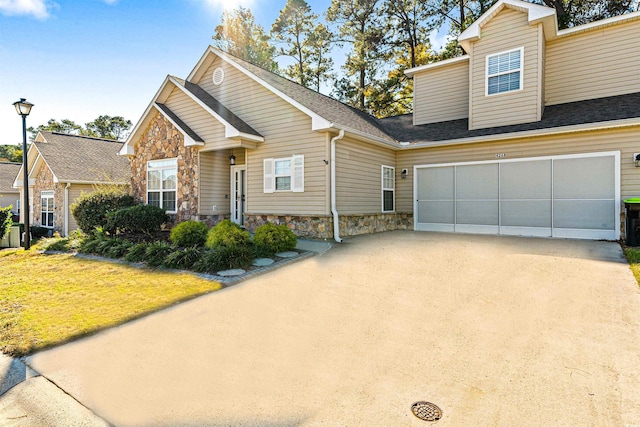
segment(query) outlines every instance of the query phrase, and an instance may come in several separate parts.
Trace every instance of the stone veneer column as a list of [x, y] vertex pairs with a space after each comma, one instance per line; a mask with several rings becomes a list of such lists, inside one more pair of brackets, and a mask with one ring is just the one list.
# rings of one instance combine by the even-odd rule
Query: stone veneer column
[[31, 225], [42, 226], [41, 221], [41, 192], [54, 190], [54, 231], [63, 232], [64, 228], [64, 185], [59, 183], [54, 183], [52, 171], [44, 163], [35, 179], [35, 184], [33, 188], [33, 216]]
[[132, 195], [142, 202], [146, 201], [146, 166], [148, 161], [162, 159], [177, 158], [177, 206], [176, 223], [197, 217], [198, 213], [198, 181], [199, 177], [198, 162], [198, 147], [185, 147], [183, 134], [161, 115], [157, 113], [145, 131], [141, 139], [137, 143], [134, 156], [131, 160], [132, 173], [131, 184]]

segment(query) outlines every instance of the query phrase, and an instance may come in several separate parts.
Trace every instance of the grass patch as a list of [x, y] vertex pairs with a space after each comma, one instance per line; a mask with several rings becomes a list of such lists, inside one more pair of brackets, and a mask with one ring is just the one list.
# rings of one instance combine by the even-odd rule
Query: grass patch
[[113, 263], [80, 258], [67, 254], [45, 255], [36, 252], [19, 249], [0, 252], [0, 349], [11, 356], [22, 356], [126, 321], [197, 295], [221, 289], [221, 285], [189, 274], [158, 271]]
[[640, 285], [640, 248], [623, 247], [624, 253], [630, 265], [630, 267], [639, 285]]

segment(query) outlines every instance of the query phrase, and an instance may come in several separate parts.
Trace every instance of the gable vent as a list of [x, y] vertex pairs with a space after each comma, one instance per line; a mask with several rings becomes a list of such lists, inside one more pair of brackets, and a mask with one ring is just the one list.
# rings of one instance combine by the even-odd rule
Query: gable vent
[[215, 85], [219, 85], [223, 82], [224, 78], [224, 70], [219, 67], [214, 70], [212, 78], [213, 82]]

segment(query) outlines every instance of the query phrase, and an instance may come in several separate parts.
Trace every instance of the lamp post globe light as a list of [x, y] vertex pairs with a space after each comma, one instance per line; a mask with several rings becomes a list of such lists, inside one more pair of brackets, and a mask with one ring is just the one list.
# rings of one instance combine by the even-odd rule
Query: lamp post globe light
[[27, 150], [26, 127], [26, 118], [30, 113], [33, 104], [27, 101], [23, 98], [13, 104], [18, 114], [22, 117], [23, 133], [23, 182], [23, 205], [21, 210], [24, 215], [24, 249], [26, 250], [30, 249], [30, 235], [29, 212], [29, 194], [27, 162]]

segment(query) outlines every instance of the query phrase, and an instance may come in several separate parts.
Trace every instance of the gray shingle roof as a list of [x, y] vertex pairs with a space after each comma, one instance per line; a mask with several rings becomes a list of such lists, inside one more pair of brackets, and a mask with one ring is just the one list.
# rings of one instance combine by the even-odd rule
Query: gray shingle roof
[[566, 126], [603, 122], [633, 118], [640, 118], [640, 93], [622, 95], [554, 105], [545, 107], [544, 113], [541, 121], [529, 123], [473, 130], [468, 130], [468, 119], [462, 119], [430, 124], [414, 126], [412, 114], [387, 118], [379, 121], [386, 131], [400, 141], [415, 142], [434, 142], [483, 136], [504, 134], [525, 131], [556, 128]]
[[156, 105], [168, 116], [188, 135], [195, 141], [200, 142], [204, 142], [204, 140], [187, 125], [172, 111], [164, 104], [158, 103], [156, 101]]
[[226, 56], [259, 78], [287, 96], [293, 99], [326, 120], [333, 123], [339, 127], [343, 126], [390, 142], [396, 142], [393, 137], [383, 130], [375, 117], [340, 102], [332, 98], [307, 88], [303, 86], [227, 53]]
[[128, 184], [131, 171], [128, 158], [117, 155], [123, 143], [117, 141], [64, 134], [53, 132], [41, 132], [46, 142], [33, 142], [42, 155], [44, 159], [60, 182], [84, 182], [88, 183], [105, 182]]
[[19, 172], [21, 165], [20, 163], [0, 162], [0, 195], [7, 193], [14, 193], [20, 191], [17, 189], [11, 188]]
[[195, 96], [228, 123], [241, 132], [247, 134], [262, 137], [262, 135], [242, 120], [206, 91], [196, 84], [176, 78], [174, 78], [178, 81], [191, 93]]

